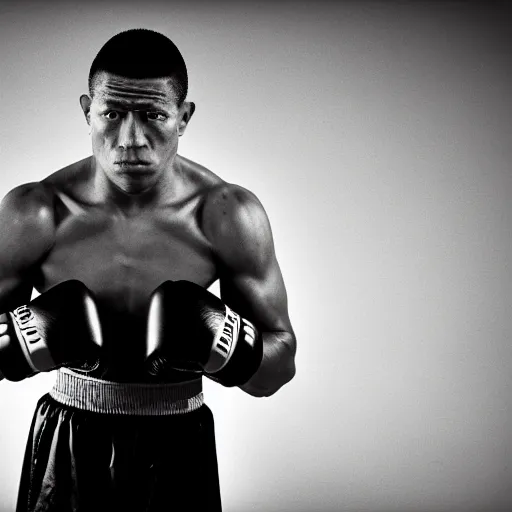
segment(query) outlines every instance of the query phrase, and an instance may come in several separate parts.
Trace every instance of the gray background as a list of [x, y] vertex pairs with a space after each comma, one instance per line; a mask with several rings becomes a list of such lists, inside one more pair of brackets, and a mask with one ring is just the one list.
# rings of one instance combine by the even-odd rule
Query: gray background
[[[90, 144], [78, 102], [93, 56], [111, 35], [126, 28], [145, 27], [164, 32], [178, 44], [190, 68], [190, 96], [198, 109], [181, 144], [181, 154], [202, 163], [227, 180], [254, 190], [265, 206], [272, 223], [276, 246], [289, 294], [290, 312], [299, 342], [296, 379], [271, 399], [258, 399], [205, 382], [206, 399], [215, 414], [221, 483], [225, 511], [479, 512], [512, 510], [511, 340], [511, 142], [510, 14], [498, 3], [486, 8], [474, 2], [344, 2], [160, 3], [148, 0], [143, 2], [0, 3], [0, 122], [1, 196], [18, 183], [38, 180], [57, 169], [90, 154]], [[0, 511], [13, 510], [25, 442], [35, 402], [53, 384], [53, 373], [18, 383], [0, 383]]]

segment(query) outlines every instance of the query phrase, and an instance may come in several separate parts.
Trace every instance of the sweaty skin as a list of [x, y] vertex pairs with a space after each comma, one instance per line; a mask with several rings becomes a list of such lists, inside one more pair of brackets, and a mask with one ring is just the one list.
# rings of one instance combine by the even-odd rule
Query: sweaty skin
[[[82, 96], [80, 102], [90, 128], [93, 155], [56, 172], [40, 182], [21, 185], [7, 194], [0, 206], [0, 312], [28, 303], [33, 286], [40, 293], [65, 280], [78, 278], [95, 293], [104, 333], [104, 358], [94, 376], [121, 382], [144, 382], [153, 379], [143, 371], [147, 305], [151, 292], [164, 281], [186, 279], [207, 288], [219, 278], [222, 299], [237, 312], [251, 320], [263, 331], [264, 355], [260, 369], [242, 389], [253, 396], [270, 396], [295, 375], [295, 338], [288, 314], [285, 287], [276, 257], [268, 218], [258, 199], [244, 188], [227, 183], [207, 169], [177, 154], [178, 142], [195, 110], [192, 102], [177, 105], [172, 87], [166, 79], [130, 79], [104, 73], [92, 97]], [[190, 374], [170, 371], [165, 381], [190, 380]]]

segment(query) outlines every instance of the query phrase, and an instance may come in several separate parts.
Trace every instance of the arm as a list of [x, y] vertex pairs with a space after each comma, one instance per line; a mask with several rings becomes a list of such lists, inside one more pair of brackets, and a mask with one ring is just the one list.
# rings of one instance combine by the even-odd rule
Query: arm
[[30, 183], [18, 187], [10, 191], [3, 199], [0, 204], [0, 312], [13, 309], [29, 301], [31, 296], [33, 286], [32, 275], [36, 265], [51, 248], [54, 242], [54, 223], [52, 198], [49, 192], [40, 183]]
[[[10, 311], [30, 301], [33, 286], [32, 279], [33, 271], [36, 265], [50, 249], [54, 242], [54, 228], [52, 199], [50, 194], [40, 183], [30, 183], [16, 188], [9, 192], [0, 203], [0, 314]], [[4, 338], [5, 332], [1, 332], [0, 341]]]
[[225, 185], [214, 191], [208, 200], [203, 213], [205, 233], [212, 244], [220, 269], [220, 287], [222, 300], [234, 310], [251, 321], [262, 331], [263, 341], [263, 358], [259, 369], [247, 383], [239, 387], [252, 396], [270, 396], [292, 379], [295, 374], [296, 339], [289, 319], [286, 290], [276, 256], [270, 225], [266, 214], [261, 204], [253, 194], [243, 188], [231, 185]]
[[[13, 381], [18, 381], [42, 371], [48, 371], [63, 366], [77, 366], [88, 371], [96, 366], [102, 341], [101, 328], [93, 296], [84, 284], [76, 280], [69, 280], [56, 285], [30, 302], [34, 272], [52, 247], [55, 239], [52, 193], [39, 184], [28, 184], [11, 191], [0, 204], [0, 376]], [[71, 337], [74, 343], [68, 343]]]

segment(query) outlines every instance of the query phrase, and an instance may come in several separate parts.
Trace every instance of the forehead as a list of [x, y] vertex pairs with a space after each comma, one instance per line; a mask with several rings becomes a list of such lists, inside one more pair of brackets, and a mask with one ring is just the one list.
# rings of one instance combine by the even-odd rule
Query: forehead
[[176, 106], [176, 96], [173, 88], [168, 78], [129, 78], [105, 72], [102, 72], [95, 81], [94, 90], [94, 100], [101, 102], [112, 102], [125, 103], [130, 105], [149, 104], [155, 104], [164, 105], [168, 107]]

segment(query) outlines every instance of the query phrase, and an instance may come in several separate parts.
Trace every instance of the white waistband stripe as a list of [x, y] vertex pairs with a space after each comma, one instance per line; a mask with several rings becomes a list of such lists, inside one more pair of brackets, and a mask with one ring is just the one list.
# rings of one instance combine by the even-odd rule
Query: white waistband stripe
[[57, 379], [49, 395], [62, 404], [84, 410], [101, 413], [110, 414], [145, 415], [149, 416], [183, 414], [196, 410], [204, 403], [201, 378], [179, 383], [152, 384], [148, 383], [119, 383], [101, 380], [77, 373], [62, 367], [57, 373]]

